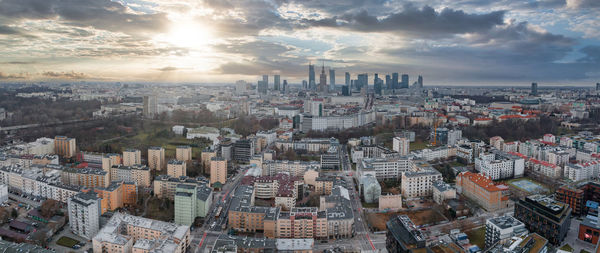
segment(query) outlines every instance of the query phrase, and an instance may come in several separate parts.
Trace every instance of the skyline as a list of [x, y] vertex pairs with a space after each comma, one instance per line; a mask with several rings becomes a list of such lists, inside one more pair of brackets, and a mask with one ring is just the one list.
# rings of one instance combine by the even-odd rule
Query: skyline
[[2, 0], [0, 5], [0, 53], [4, 56], [0, 63], [0, 82], [56, 81], [232, 83], [239, 79], [254, 83], [263, 75], [280, 75], [292, 85], [308, 79], [307, 67], [309, 62], [318, 63], [324, 62], [336, 71], [336, 80], [343, 80], [344, 73], [378, 73], [382, 76], [396, 72], [414, 77], [421, 75], [432, 85], [493, 85], [526, 86], [533, 82], [548, 86], [566, 84], [577, 86], [593, 86], [600, 78], [600, 19], [595, 15], [600, 8], [600, 2], [591, 0], [501, 1], [450, 1], [442, 0], [418, 2], [386, 0], [320, 1], [276, 0], [228, 1], [198, 1], [84, 0]]

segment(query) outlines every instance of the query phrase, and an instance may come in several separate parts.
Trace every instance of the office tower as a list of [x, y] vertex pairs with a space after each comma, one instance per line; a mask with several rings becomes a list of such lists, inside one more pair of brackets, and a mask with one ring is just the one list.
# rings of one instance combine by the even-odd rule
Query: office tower
[[408, 88], [409, 84], [409, 75], [407, 74], [403, 74], [401, 77], [402, 82], [402, 86], [399, 88]]
[[126, 166], [132, 166], [136, 164], [141, 164], [141, 151], [136, 149], [127, 149], [123, 151], [123, 165]]
[[149, 147], [148, 150], [148, 167], [151, 169], [158, 170], [162, 170], [166, 164], [165, 159], [165, 152], [164, 148], [160, 147]]
[[361, 91], [363, 88], [368, 89], [368, 74], [366, 73], [362, 74], [359, 74], [358, 77], [356, 87], [358, 91]]
[[77, 235], [88, 239], [92, 239], [97, 234], [100, 229], [101, 200], [94, 191], [83, 193], [79, 193], [68, 199], [68, 209], [69, 225], [72, 232]]
[[320, 75], [320, 81], [318, 89], [319, 92], [323, 92], [327, 91], [327, 76], [324, 69], [324, 65], [323, 63], [322, 70], [322, 71]]
[[334, 69], [330, 69], [329, 71], [330, 79], [329, 89], [330, 91], [334, 91], [335, 89], [335, 71]]
[[600, 83], [596, 83], [596, 91], [600, 91]]
[[282, 88], [281, 91], [283, 92], [287, 92], [288, 87], [287, 87], [288, 85], [287, 80], [283, 80]]
[[389, 74], [385, 76], [385, 89], [389, 89], [388, 90], [393, 88], [392, 85], [392, 80], [390, 75]]
[[149, 118], [153, 118], [157, 113], [158, 115], [158, 106], [157, 97], [153, 95], [149, 95], [151, 96], [144, 96], [143, 99], [143, 113], [144, 117]]
[[350, 96], [350, 87], [349, 85], [346, 85], [342, 86], [342, 96]]
[[267, 84], [267, 88], [268, 86], [268, 82], [269, 84], [268, 79], [268, 75], [263, 75], [262, 77], [262, 81]]
[[267, 84], [263, 79], [262, 81], [258, 81], [257, 88], [258, 92], [264, 94], [268, 93], [267, 92]]
[[531, 84], [531, 95], [535, 96], [538, 95], [538, 84], [534, 82], [534, 83]]
[[393, 140], [393, 150], [397, 152], [402, 156], [407, 156], [410, 150], [410, 141], [408, 138], [400, 137], [394, 137]]
[[167, 175], [177, 178], [182, 176], [186, 176], [187, 175], [186, 170], [186, 164], [184, 161], [178, 160], [170, 160], [167, 165]]
[[400, 88], [399, 85], [399, 74], [397, 73], [392, 73], [392, 87], [393, 89], [397, 89]]
[[278, 91], [280, 90], [280, 75], [274, 75], [274, 85], [273, 90]]
[[423, 78], [420, 74], [418, 77], [418, 84], [419, 88], [423, 88]]
[[305, 80], [303, 80], [302, 83], [302, 88], [303, 90], [307, 90], [308, 88], [308, 82]]
[[382, 94], [383, 82], [384, 81], [378, 78], [378, 74], [376, 72], [374, 80], [374, 90], [375, 94], [380, 95]]
[[243, 140], [239, 140], [234, 143], [233, 152], [234, 150], [233, 159], [236, 161], [244, 163], [248, 163], [254, 154], [255, 148], [255, 144], [252, 140], [244, 139]]
[[65, 136], [55, 136], [54, 143], [54, 149], [56, 154], [67, 158], [71, 158], [71, 157], [75, 156], [76, 150], [76, 139], [74, 138], [69, 138]]
[[351, 83], [351, 77], [349, 72], [345, 72], [345, 85], [350, 87]]
[[210, 163], [210, 182], [213, 186], [213, 188], [215, 183], [221, 183], [221, 185], [225, 185], [227, 178], [227, 160], [221, 157], [212, 157]]
[[309, 70], [308, 89], [313, 90], [315, 89], [314, 85], [316, 84], [315, 77], [315, 72], [314, 65], [313, 65], [309, 63]]
[[177, 146], [176, 149], [176, 160], [185, 161], [191, 161], [192, 159], [192, 147], [190, 146]]
[[567, 204], [556, 201], [548, 196], [538, 195], [531, 195], [524, 199], [520, 199], [515, 203], [514, 210], [514, 217], [524, 223], [529, 231], [537, 233], [547, 239], [552, 245], [560, 245], [566, 236], [570, 227], [572, 210]]

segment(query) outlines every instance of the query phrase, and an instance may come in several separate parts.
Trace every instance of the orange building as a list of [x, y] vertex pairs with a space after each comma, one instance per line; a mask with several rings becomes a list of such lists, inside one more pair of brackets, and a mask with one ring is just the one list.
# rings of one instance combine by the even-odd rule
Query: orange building
[[75, 156], [76, 150], [76, 139], [74, 138], [69, 138], [65, 136], [56, 136], [54, 141], [55, 149], [55, 153], [61, 156], [68, 158]]
[[474, 201], [488, 211], [492, 211], [509, 207], [508, 190], [508, 186], [503, 184], [495, 184], [488, 176], [487, 178], [484, 174], [468, 172], [469, 171], [458, 174], [456, 184], [457, 192]]
[[102, 214], [108, 211], [114, 211], [115, 209], [124, 207], [126, 205], [131, 205], [137, 203], [137, 188], [135, 184], [130, 182], [125, 183], [121, 181], [115, 181], [110, 184], [109, 187], [104, 187], [94, 188], [94, 192], [96, 192], [101, 199], [101, 212]]

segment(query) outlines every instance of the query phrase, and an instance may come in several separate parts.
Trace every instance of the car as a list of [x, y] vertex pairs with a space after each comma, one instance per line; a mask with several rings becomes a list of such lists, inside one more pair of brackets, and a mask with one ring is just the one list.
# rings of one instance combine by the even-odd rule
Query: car
[[77, 244], [72, 246], [73, 249], [77, 249], [81, 248], [81, 246]]

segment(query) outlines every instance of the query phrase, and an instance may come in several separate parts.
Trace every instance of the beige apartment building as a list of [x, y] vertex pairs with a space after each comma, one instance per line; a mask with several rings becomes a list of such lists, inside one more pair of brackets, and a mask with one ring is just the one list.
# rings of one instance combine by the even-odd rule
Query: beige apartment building
[[211, 185], [212, 185], [217, 182], [221, 183], [223, 185], [226, 183], [227, 179], [227, 160], [223, 158], [219, 157], [212, 157], [210, 163], [210, 181]]
[[177, 177], [186, 176], [186, 162], [181, 160], [170, 160], [167, 165], [167, 175], [174, 177]]
[[179, 146], [177, 147], [176, 148], [176, 160], [188, 162], [192, 160], [192, 147], [190, 146]]
[[166, 163], [165, 158], [165, 152], [164, 148], [160, 147], [150, 147], [148, 150], [148, 167], [153, 170], [162, 170], [165, 166]]
[[201, 163], [204, 167], [205, 171], [204, 172], [208, 174], [210, 174], [210, 166], [211, 160], [212, 158], [217, 156], [217, 155], [216, 151], [207, 149], [207, 150], [202, 151], [201, 156]]
[[127, 149], [123, 151], [123, 160], [122, 164], [125, 166], [132, 166], [137, 164], [141, 164], [141, 151], [137, 149]]
[[68, 158], [74, 157], [76, 153], [76, 139], [74, 138], [69, 138], [65, 136], [55, 136], [54, 143], [55, 149], [55, 153], [61, 156]]

